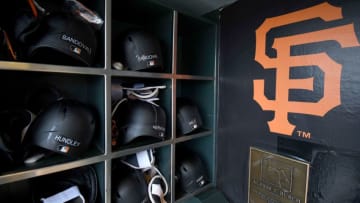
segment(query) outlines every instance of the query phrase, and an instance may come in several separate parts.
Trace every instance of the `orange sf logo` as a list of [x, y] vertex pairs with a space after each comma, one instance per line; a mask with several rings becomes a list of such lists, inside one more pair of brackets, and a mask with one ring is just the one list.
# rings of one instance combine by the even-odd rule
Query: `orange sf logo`
[[[261, 64], [264, 69], [276, 69], [276, 87], [275, 100], [269, 100], [264, 94], [264, 80], [254, 80], [254, 100], [260, 105], [263, 110], [274, 111], [274, 118], [268, 124], [271, 132], [278, 133], [291, 136], [296, 126], [288, 122], [288, 113], [311, 114], [309, 115], [323, 116], [332, 109], [341, 104], [340, 93], [340, 85], [342, 65], [331, 59], [325, 52], [305, 55], [290, 56], [290, 50], [291, 46], [324, 41], [333, 40], [339, 43], [341, 47], [352, 47], [360, 45], [356, 37], [353, 24], [348, 24], [322, 30], [289, 36], [276, 38], [274, 40], [273, 47], [277, 52], [277, 58], [272, 58], [268, 57], [265, 52], [266, 48], [266, 34], [272, 29], [281, 26], [312, 19], [319, 18], [327, 22], [343, 18], [341, 8], [335, 7], [327, 3], [323, 3], [318, 5], [302, 10], [271, 18], [267, 18], [263, 23], [256, 31], [256, 47], [255, 60]], [[303, 67], [305, 66], [316, 66], [322, 70], [324, 74], [324, 79], [323, 83], [324, 87], [323, 97], [318, 102], [311, 102], [289, 101], [289, 89], [303, 89], [313, 91], [313, 77], [301, 79], [289, 79], [290, 68]]]

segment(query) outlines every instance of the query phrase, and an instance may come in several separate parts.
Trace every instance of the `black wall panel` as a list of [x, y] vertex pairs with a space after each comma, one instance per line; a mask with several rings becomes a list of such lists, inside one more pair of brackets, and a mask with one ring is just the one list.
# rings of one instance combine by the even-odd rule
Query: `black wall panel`
[[[359, 179], [354, 171], [358, 168], [360, 143], [359, 135], [360, 127], [360, 17], [360, 2], [355, 0], [340, 1], [304, 0], [288, 0], [237, 2], [221, 11], [220, 36], [219, 101], [219, 109], [217, 151], [217, 182], [231, 202], [247, 203], [249, 147], [254, 146], [278, 153], [283, 153], [308, 161], [311, 165], [308, 198], [308, 202], [357, 202], [358, 188], [353, 186], [359, 184]], [[261, 43], [256, 37], [256, 31], [268, 19], [314, 7], [320, 5], [324, 7], [308, 14], [293, 19], [288, 15], [281, 18], [285, 23], [280, 26], [275, 26], [277, 22], [270, 23], [270, 29], [266, 31], [265, 54], [268, 58], [276, 60], [272, 68], [266, 69], [264, 62], [255, 59], [256, 51]], [[274, 105], [266, 108], [254, 99], [255, 92], [264, 94]], [[284, 111], [286, 116], [278, 126], [271, 129], [268, 124], [279, 111]], [[289, 45], [289, 59], [284, 58], [285, 48], [275, 47], [295, 39], [300, 39], [300, 43]], [[292, 81], [312, 78], [309, 89], [304, 88], [306, 82], [302, 81], [288, 90], [280, 87], [287, 87]], [[284, 127], [288, 124], [295, 126], [288, 134], [276, 129]], [[254, 87], [254, 80], [264, 80], [263, 93], [258, 86]], [[351, 193], [342, 188], [335, 190], [335, 185], [346, 183], [347, 188], [352, 188]], [[288, 75], [280, 76], [280, 67], [289, 67]], [[342, 177], [345, 173], [350, 175], [340, 180], [335, 177]], [[340, 11], [341, 16], [337, 16], [331, 11]], [[331, 168], [329, 162], [340, 164]], [[298, 55], [299, 62], [291, 61]], [[329, 16], [333, 18], [324, 20], [324, 16]], [[325, 109], [321, 115], [316, 112]], [[281, 101], [281, 95], [287, 98]], [[339, 83], [339, 90], [334, 86]], [[339, 162], [340, 158], [347, 163]], [[315, 37], [314, 32], [320, 33]], [[312, 107], [306, 108], [307, 103]], [[299, 106], [293, 105], [300, 102]], [[350, 30], [344, 30], [344, 26]]]

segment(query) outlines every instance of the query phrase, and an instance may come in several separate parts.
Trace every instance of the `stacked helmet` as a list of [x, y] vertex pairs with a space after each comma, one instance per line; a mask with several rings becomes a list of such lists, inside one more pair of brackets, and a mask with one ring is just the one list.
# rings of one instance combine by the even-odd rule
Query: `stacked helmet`
[[123, 144], [127, 144], [141, 138], [153, 138], [162, 140], [165, 136], [166, 124], [166, 116], [165, 112], [162, 107], [154, 105], [148, 102], [140, 100], [134, 100], [128, 99], [121, 104], [118, 108], [113, 117], [116, 122], [117, 129], [119, 129], [120, 134], [119, 139], [119, 143]]
[[183, 97], [179, 97], [178, 99], [177, 97], [177, 124], [178, 128], [182, 134], [188, 134], [193, 132], [196, 130], [201, 128], [203, 124], [201, 116], [198, 107], [193, 101], [188, 98]]
[[82, 202], [93, 203], [98, 202], [98, 191], [99, 187], [98, 182], [98, 178], [95, 170], [93, 166], [85, 166], [76, 168], [36, 178], [31, 181], [31, 184], [37, 186], [32, 189], [32, 196], [33, 202], [60, 202], [59, 198], [55, 198], [61, 196], [63, 202]]
[[131, 203], [137, 203], [144, 202], [148, 199], [147, 188], [147, 184], [144, 176], [141, 172], [137, 170], [133, 170], [132, 172], [128, 172], [127, 174], [122, 174], [122, 176], [116, 176], [113, 180], [112, 198], [112, 202], [117, 203], [124, 203], [122, 202]]
[[208, 183], [208, 176], [207, 171], [205, 167], [205, 165], [200, 157], [195, 153], [191, 153], [187, 148], [186, 152], [185, 150], [177, 152], [176, 173], [178, 183], [183, 192], [189, 193], [193, 192], [199, 188], [203, 187], [204, 185]]
[[38, 86], [30, 90], [26, 96], [25, 103], [27, 109], [36, 115], [40, 113], [42, 109], [46, 107], [56, 101], [63, 99], [63, 97], [62, 92], [55, 87], [51, 85], [45, 84], [39, 84]]
[[34, 119], [34, 115], [30, 111], [23, 109], [8, 109], [0, 112], [0, 159], [3, 163], [1, 169], [6, 170], [19, 163], [21, 163], [24, 154], [23, 143], [24, 137], [28, 128]]
[[160, 44], [158, 39], [150, 33], [142, 30], [133, 30], [129, 31], [123, 39], [123, 45], [122, 57], [125, 65], [129, 70], [140, 71], [155, 71], [163, 69], [163, 59]]
[[89, 146], [95, 133], [97, 122], [97, 117], [94, 110], [89, 106], [75, 100], [63, 99], [52, 103], [48, 106], [38, 115], [29, 128], [27, 137], [29, 137], [30, 144], [62, 154], [67, 154], [73, 156], [79, 155], [85, 152]]

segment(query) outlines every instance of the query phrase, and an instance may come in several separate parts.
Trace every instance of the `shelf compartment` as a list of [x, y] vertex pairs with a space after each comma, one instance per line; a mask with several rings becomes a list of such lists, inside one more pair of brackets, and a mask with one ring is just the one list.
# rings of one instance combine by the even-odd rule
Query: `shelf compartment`
[[[143, 172], [142, 168], [132, 168], [135, 167], [139, 167], [139, 165], [136, 165], [137, 161], [133, 161], [136, 157], [136, 153], [145, 151], [146, 150], [152, 149], [154, 158], [153, 166], [155, 166], [165, 178], [168, 185], [168, 192], [165, 198], [168, 201], [170, 201], [171, 193], [171, 175], [170, 170], [171, 172], [171, 167], [170, 146], [161, 146], [163, 147], [153, 148], [149, 147], [149, 148], [121, 157], [112, 160], [112, 176], [111, 181], [112, 187], [111, 196], [114, 197], [116, 191], [115, 189], [120, 185], [117, 185], [118, 181], [126, 177], [130, 173], [138, 172], [142, 177], [144, 174], [144, 178], [147, 186], [150, 181], [150, 177], [147, 175], [149, 171]], [[127, 162], [133, 166], [129, 166], [123, 163], [123, 161], [129, 161], [129, 156], [131, 156], [132, 163]], [[165, 187], [163, 187], [163, 192], [165, 192]], [[140, 188], [137, 189], [140, 190]], [[127, 194], [122, 194], [125, 195]]]
[[[113, 148], [113, 152], [121, 150], [125, 150], [131, 148], [138, 147], [155, 143], [163, 142], [163, 141], [171, 139], [171, 97], [172, 93], [171, 80], [169, 79], [144, 78], [122, 77], [112, 77], [111, 82], [113, 86], [133, 87], [134, 84], [142, 84], [146, 87], [153, 86], [165, 86], [165, 89], [160, 89], [158, 96], [159, 100], [154, 102], [157, 104], [165, 111], [166, 119], [166, 126], [164, 140], [160, 139], [153, 139], [149, 137], [149, 140], [147, 137], [143, 139], [134, 140], [127, 144], [120, 144], [114, 147]], [[112, 98], [112, 105], [114, 109], [119, 99]], [[121, 91], [124, 97], [126, 97], [126, 91]], [[118, 107], [121, 108], [121, 105]]]
[[[214, 129], [215, 109], [214, 111], [215, 106], [214, 95], [214, 81], [210, 80], [176, 80], [176, 92], [177, 98], [186, 98], [193, 102], [197, 107], [202, 120], [203, 126], [193, 133], [205, 132]], [[179, 130], [178, 121], [177, 117], [177, 137], [183, 136]], [[189, 135], [194, 134], [190, 133]], [[177, 106], [178, 109], [178, 103]]]
[[208, 187], [208, 185], [213, 185], [215, 176], [214, 171], [215, 161], [214, 140], [214, 136], [212, 135], [210, 136], [205, 136], [200, 138], [189, 140], [185, 142], [176, 143], [175, 150], [175, 160], [176, 158], [175, 166], [175, 170], [177, 174], [178, 178], [180, 177], [178, 170], [179, 164], [180, 156], [182, 156], [184, 151], [190, 151], [192, 155], [196, 155], [201, 159], [205, 169], [205, 174], [207, 175], [208, 179], [204, 186], [196, 189], [192, 192], [185, 192], [180, 185], [180, 181], [178, 179], [175, 185], [175, 199], [177, 200], [182, 198], [186, 196], [196, 195], [199, 191], [203, 191], [203, 189]]
[[[74, 27], [82, 26], [81, 21], [73, 23], [77, 16], [70, 16], [70, 11], [66, 15], [71, 17], [63, 22], [63, 20], [55, 19], [53, 23], [60, 26], [52, 26], [52, 23], [48, 23], [47, 19], [52, 19], [53, 14], [57, 14], [60, 12], [51, 12], [56, 8], [54, 4], [50, 5], [45, 2], [36, 2], [46, 9], [50, 7], [53, 8], [47, 10], [47, 14], [40, 20], [29, 19], [30, 13], [30, 7], [27, 2], [15, 0], [5, 9], [2, 10], [0, 17], [7, 20], [2, 22], [1, 26], [7, 33], [13, 49], [17, 58], [16, 60], [4, 57], [3, 52], [1, 58], [5, 61], [28, 62], [36, 62], [38, 64], [49, 64], [66, 65], [76, 67], [81, 67], [104, 68], [105, 64], [105, 31], [104, 27], [105, 21], [105, 0], [86, 1], [80, 0], [80, 2], [87, 8], [93, 12], [98, 14], [104, 21], [104, 23], [100, 28], [96, 29], [92, 25], [82, 27], [88, 30], [87, 36], [92, 28], [94, 31], [94, 38], [86, 39], [86, 36], [79, 36], [83, 30], [66, 30], [71, 27], [70, 24]], [[47, 48], [52, 45], [60, 50], [68, 51], [68, 53], [77, 53], [73, 56], [76, 57], [87, 51], [92, 59], [89, 66], [70, 57], [65, 57], [65, 54], [61, 54], [57, 50], [56, 53], [53, 49]], [[35, 58], [33, 57], [29, 57], [27, 46], [36, 46], [43, 38], [44, 45], [42, 45], [43, 48], [41, 56]], [[32, 33], [26, 33], [26, 36], [20, 38], [24, 39], [28, 40], [24, 43], [16, 39], [15, 31], [21, 27], [28, 28], [32, 26]], [[40, 21], [40, 25], [36, 28], [47, 28], [42, 30], [35, 30], [36, 25], [33, 24]], [[64, 43], [65, 38], [60, 38], [60, 34], [66, 34], [68, 41]], [[95, 45], [88, 45], [91, 43], [86, 40], [91, 40], [96, 38]], [[60, 4], [56, 4], [59, 10], [65, 10], [65, 8], [60, 6]], [[68, 62], [64, 64], [64, 60], [58, 60], [63, 57]], [[25, 23], [32, 21], [33, 25], [28, 25]], [[27, 14], [27, 17], [19, 17], [23, 14]], [[39, 54], [39, 49], [33, 52]], [[41, 14], [40, 9], [38, 9], [38, 14]], [[17, 22], [21, 20], [21, 24]], [[47, 27], [53, 27], [50, 29]], [[69, 26], [64, 26], [65, 24]]]
[[[29, 200], [35, 200], [34, 198], [41, 194], [46, 195], [53, 194], [54, 191], [59, 192], [68, 188], [68, 186], [64, 183], [71, 184], [69, 183], [77, 184], [81, 185], [77, 185], [88, 202], [90, 192], [87, 187], [91, 184], [88, 182], [84, 182], [90, 179], [84, 180], [80, 179], [82, 174], [84, 177], [82, 178], [93, 178], [91, 182], [97, 184], [96, 203], [105, 202], [104, 174], [105, 170], [104, 163], [100, 162], [89, 165], [85, 165], [51, 173], [43, 174], [34, 177], [19, 181], [15, 181], [7, 184], [0, 185], [0, 197], [3, 202], [29, 202]], [[53, 191], [47, 194], [42, 193], [45, 192], [44, 187], [46, 187], [46, 192]], [[59, 174], [63, 178], [59, 179]], [[36, 202], [40, 202], [40, 199], [36, 201]], [[66, 178], [70, 178], [71, 175], [71, 180]], [[47, 195], [42, 198], [48, 197]], [[62, 187], [60, 191], [57, 191]], [[40, 191], [35, 190], [39, 189]]]
[[215, 73], [216, 53], [216, 24], [206, 20], [195, 18], [179, 13], [178, 16], [178, 29], [177, 40], [177, 68], [176, 73], [179, 74], [191, 75], [204, 76], [208, 76], [213, 77]]
[[[97, 119], [96, 129], [93, 139], [90, 144], [88, 150], [80, 155], [71, 157], [61, 154], [54, 153], [54, 155], [42, 159], [32, 165], [27, 165], [20, 162], [12, 167], [2, 170], [2, 173], [8, 173], [12, 171], [21, 172], [25, 172], [27, 170], [73, 161], [79, 159], [83, 159], [104, 154], [105, 142], [104, 137], [105, 139], [105, 112], [104, 108], [105, 104], [104, 97], [104, 77], [91, 75], [89, 76], [84, 75], [62, 74], [35, 72], [1, 71], [2, 77], [0, 90], [2, 91], [4, 98], [0, 101], [2, 111], [5, 111], [9, 109], [29, 109], [30, 107], [26, 102], [31, 94], [31, 92], [35, 92], [40, 88], [44, 88], [48, 87], [57, 89], [64, 98], [78, 101], [88, 105], [95, 110]], [[38, 112], [32, 112], [35, 114], [41, 114], [41, 110]]]
[[[172, 32], [173, 26], [173, 10], [156, 3], [155, 1], [147, 0], [127, 0], [123, 1], [112, 1], [112, 24], [111, 22], [112, 29], [111, 33], [112, 39], [112, 55], [112, 61], [119, 61], [120, 57], [121, 43], [122, 36], [129, 30], [136, 29], [141, 29], [154, 35], [159, 41], [163, 58], [163, 70], [160, 72], [167, 73], [171, 73], [172, 67], [172, 48], [173, 36]], [[147, 70], [143, 71], [147, 73]]]

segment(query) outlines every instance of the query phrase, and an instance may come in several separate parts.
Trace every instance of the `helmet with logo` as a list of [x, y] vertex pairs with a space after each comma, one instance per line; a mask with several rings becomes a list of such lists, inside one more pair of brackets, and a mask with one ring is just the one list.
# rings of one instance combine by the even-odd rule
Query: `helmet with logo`
[[26, 14], [19, 16], [15, 27], [15, 38], [25, 47], [22, 54], [25, 59], [33, 62], [53, 64], [66, 65], [91, 66], [93, 63], [97, 46], [97, 37], [94, 28], [88, 23], [66, 12], [54, 12], [39, 19], [35, 19]]
[[177, 99], [177, 126], [181, 133], [184, 134], [188, 134], [193, 132], [196, 130], [200, 129], [203, 125], [202, 119], [197, 105], [191, 100], [188, 98], [184, 97], [180, 97], [178, 98]]
[[72, 156], [76, 156], [85, 152], [88, 148], [94, 136], [97, 125], [97, 117], [93, 108], [79, 101], [67, 99], [63, 99], [54, 102], [43, 109], [33, 122], [29, 128], [27, 136], [29, 140], [29, 144], [50, 150], [62, 154], [66, 154]]
[[118, 107], [113, 116], [120, 134], [119, 139], [119, 144], [127, 144], [136, 140], [143, 138], [147, 139], [152, 138], [163, 140], [165, 136], [166, 124], [166, 116], [165, 112], [162, 107], [155, 105], [145, 101], [139, 100], [134, 100], [128, 99], [123, 102]]
[[176, 176], [178, 183], [183, 192], [189, 193], [193, 192], [197, 189], [202, 187], [206, 184], [207, 184], [209, 179], [208, 176], [204, 163], [198, 154], [192, 152], [188, 149], [182, 149], [177, 152], [176, 171]]
[[121, 57], [125, 65], [129, 70], [140, 71], [157, 71], [163, 69], [163, 61], [160, 43], [158, 39], [151, 33], [141, 30], [132, 30], [127, 33], [123, 39], [123, 44], [122, 57]]

